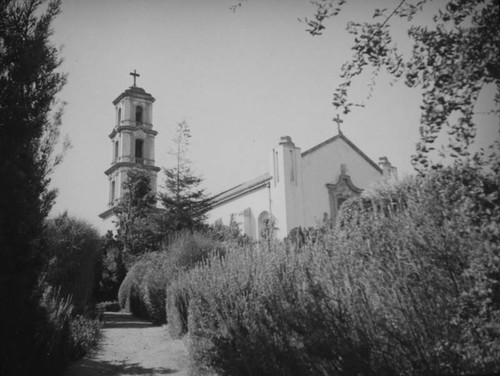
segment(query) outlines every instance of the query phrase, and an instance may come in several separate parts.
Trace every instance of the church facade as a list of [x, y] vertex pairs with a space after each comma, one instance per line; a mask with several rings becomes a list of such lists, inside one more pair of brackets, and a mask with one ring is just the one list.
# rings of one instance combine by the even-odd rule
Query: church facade
[[232, 221], [236, 221], [243, 233], [254, 239], [259, 239], [271, 222], [277, 238], [283, 238], [295, 227], [313, 227], [335, 218], [342, 203], [351, 196], [359, 194], [371, 184], [385, 177], [395, 176], [397, 172], [386, 157], [381, 157], [378, 165], [339, 131], [337, 135], [304, 152], [287, 136], [282, 137], [277, 147], [270, 152], [267, 172], [249, 181], [218, 194], [213, 198], [211, 210], [208, 214], [209, 223], [221, 223], [227, 225]]

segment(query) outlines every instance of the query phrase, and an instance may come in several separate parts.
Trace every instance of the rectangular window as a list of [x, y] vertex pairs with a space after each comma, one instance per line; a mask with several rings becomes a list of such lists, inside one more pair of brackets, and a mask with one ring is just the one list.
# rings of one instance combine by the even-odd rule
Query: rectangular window
[[114, 162], [117, 162], [118, 161], [119, 149], [119, 142], [117, 141], [115, 141], [114, 148]]
[[278, 151], [275, 151], [275, 160], [274, 158], [275, 164], [275, 176], [276, 182], [279, 182], [279, 158]]
[[116, 185], [115, 181], [113, 181], [111, 182], [111, 186], [110, 203], [112, 204], [114, 203], [116, 196]]
[[143, 147], [144, 141], [141, 139], [136, 139], [135, 142], [135, 153], [136, 163], [142, 163], [143, 153]]

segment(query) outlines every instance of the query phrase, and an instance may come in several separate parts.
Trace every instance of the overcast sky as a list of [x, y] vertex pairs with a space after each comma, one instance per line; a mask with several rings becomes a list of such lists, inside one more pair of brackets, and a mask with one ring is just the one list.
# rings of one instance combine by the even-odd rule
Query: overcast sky
[[[352, 1], [341, 17], [329, 22], [323, 36], [313, 37], [305, 31], [306, 25], [296, 19], [313, 16], [313, 9], [308, 0], [250, 0], [234, 13], [229, 9], [237, 0], [171, 0], [159, 1], [103, 0], [63, 0], [62, 13], [55, 21], [53, 43], [63, 46], [61, 54], [64, 59], [61, 70], [68, 73], [68, 83], [58, 97], [67, 102], [61, 133], [69, 135], [73, 147], [53, 176], [53, 185], [60, 190], [53, 214], [66, 210], [104, 230], [99, 214], [106, 209], [108, 198], [108, 182], [104, 172], [111, 164], [111, 144], [108, 137], [115, 123], [113, 100], [133, 83], [129, 72], [136, 69], [140, 75], [136, 84], [155, 96], [153, 126], [159, 133], [156, 139], [156, 165], [167, 168], [172, 162], [167, 154], [177, 121], [187, 120], [192, 132], [191, 158], [195, 171], [204, 177], [204, 187], [213, 194], [255, 177], [267, 171], [268, 154], [283, 135], [288, 135], [304, 151], [336, 134], [335, 110], [331, 104], [333, 90], [339, 82], [340, 66], [353, 54], [350, 50], [351, 38], [345, 30], [347, 20], [369, 17], [375, 4], [391, 8], [393, 1]], [[343, 132], [373, 160], [386, 155], [402, 174], [412, 173], [410, 158], [418, 138], [420, 94], [399, 84], [392, 86], [383, 81], [378, 84], [368, 105], [344, 117]], [[481, 125], [480, 140], [498, 138], [498, 118], [478, 114]], [[477, 110], [482, 112], [492, 104], [493, 90], [485, 90]], [[400, 46], [410, 48], [402, 28]], [[359, 87], [360, 96], [366, 88], [361, 80]], [[165, 177], [159, 173], [159, 191]]]

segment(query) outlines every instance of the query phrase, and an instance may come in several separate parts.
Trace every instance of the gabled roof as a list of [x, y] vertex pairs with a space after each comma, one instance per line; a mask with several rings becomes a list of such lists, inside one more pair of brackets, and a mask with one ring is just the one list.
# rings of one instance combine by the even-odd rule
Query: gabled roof
[[212, 207], [218, 206], [226, 202], [236, 198], [267, 186], [267, 182], [271, 180], [272, 176], [268, 173], [266, 173], [258, 177], [248, 181], [222, 192], [211, 198], [211, 203]]
[[350, 140], [341, 132], [339, 134], [305, 151], [300, 155], [304, 157], [331, 143], [335, 141], [340, 139], [347, 143], [350, 147], [369, 163], [373, 167], [380, 173], [382, 174], [382, 169], [370, 158]]

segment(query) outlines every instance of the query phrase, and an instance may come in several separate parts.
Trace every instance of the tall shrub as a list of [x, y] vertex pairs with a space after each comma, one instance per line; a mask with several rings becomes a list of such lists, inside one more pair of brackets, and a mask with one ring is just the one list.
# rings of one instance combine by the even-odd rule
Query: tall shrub
[[89, 313], [94, 310], [99, 279], [101, 272], [101, 246], [100, 237], [96, 229], [86, 222], [65, 213], [48, 221], [45, 233], [47, 240], [47, 263], [45, 269], [45, 280], [51, 285], [59, 288], [62, 295], [71, 296], [76, 313]]
[[191, 356], [196, 365], [213, 369], [222, 375], [446, 375], [491, 373], [500, 371], [499, 238], [499, 191], [498, 169], [489, 175], [471, 166], [441, 170], [424, 178], [416, 178], [378, 188], [344, 205], [336, 228], [321, 241], [290, 248], [284, 245], [269, 252], [251, 248], [233, 249], [223, 259], [215, 258], [181, 276], [169, 292], [181, 326], [184, 319], [183, 309], [187, 300]]
[[192, 269], [197, 263], [207, 258], [212, 251], [218, 250], [222, 253], [222, 244], [205, 233], [191, 233], [186, 231], [178, 234], [169, 241], [170, 245], [161, 252], [155, 252], [144, 255], [133, 265], [120, 287], [119, 298], [120, 305], [124, 308], [128, 309], [135, 315], [149, 319], [158, 325], [167, 322], [166, 299], [167, 287], [174, 281], [180, 271]]

